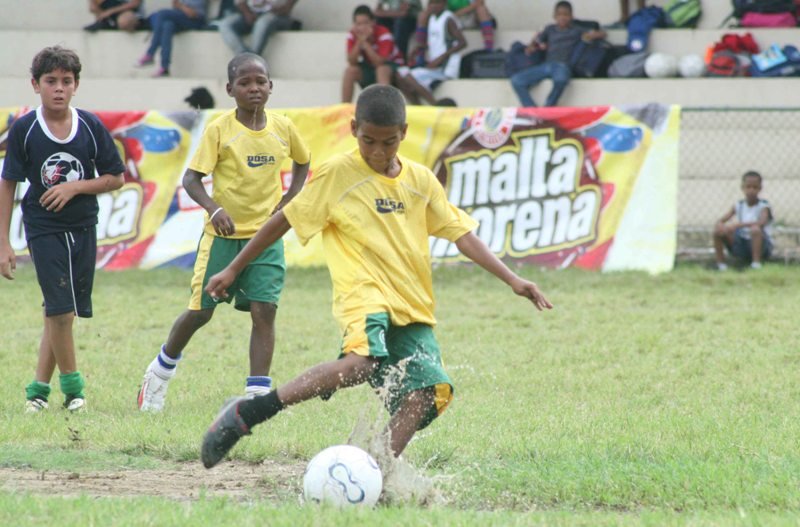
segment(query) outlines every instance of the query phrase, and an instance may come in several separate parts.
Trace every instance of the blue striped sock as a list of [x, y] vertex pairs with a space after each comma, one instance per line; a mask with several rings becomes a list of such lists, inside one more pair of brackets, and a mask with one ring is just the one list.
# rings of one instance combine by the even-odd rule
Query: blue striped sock
[[248, 376], [246, 380], [246, 387], [245, 392], [249, 394], [265, 395], [271, 390], [272, 380], [269, 376]]
[[165, 346], [162, 344], [160, 353], [157, 356], [151, 363], [151, 368], [157, 375], [163, 379], [170, 379], [175, 375], [177, 366], [183, 355], [180, 355], [176, 358], [169, 357], [165, 351]]

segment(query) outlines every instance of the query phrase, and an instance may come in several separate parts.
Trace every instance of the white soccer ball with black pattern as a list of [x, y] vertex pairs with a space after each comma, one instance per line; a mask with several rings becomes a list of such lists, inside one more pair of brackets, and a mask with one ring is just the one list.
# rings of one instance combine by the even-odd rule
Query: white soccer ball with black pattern
[[59, 152], [50, 156], [44, 163], [41, 168], [41, 177], [42, 183], [45, 188], [50, 188], [61, 183], [70, 182], [84, 179], [83, 167], [79, 160], [67, 152]]
[[339, 445], [326, 448], [311, 459], [307, 466], [303, 481], [305, 501], [326, 504], [338, 507], [360, 506], [371, 507], [376, 504], [382, 491], [382, 473], [375, 459], [362, 449], [351, 445]]

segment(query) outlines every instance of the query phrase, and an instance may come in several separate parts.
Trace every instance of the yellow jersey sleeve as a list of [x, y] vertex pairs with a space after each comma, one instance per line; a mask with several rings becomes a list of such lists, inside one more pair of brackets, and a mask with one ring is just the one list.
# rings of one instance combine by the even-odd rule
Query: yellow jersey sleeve
[[330, 208], [330, 202], [333, 190], [332, 185], [334, 178], [328, 174], [324, 164], [305, 185], [298, 195], [293, 198], [283, 209], [284, 214], [295, 232], [300, 243], [305, 246], [312, 237], [326, 228], [329, 224]]
[[299, 133], [296, 126], [292, 121], [287, 119], [288, 125], [287, 130], [289, 138], [289, 149], [290, 147], [289, 157], [296, 163], [302, 165], [310, 162], [310, 151], [307, 144]]
[[[436, 180], [433, 185], [429, 202], [426, 213], [426, 221], [428, 228], [428, 234], [454, 242], [464, 235], [477, 228], [478, 223], [465, 212], [448, 201], [443, 187]], [[436, 179], [431, 173], [431, 177]]]
[[200, 141], [193, 157], [187, 168], [206, 175], [213, 172], [217, 164], [219, 156], [220, 132], [220, 128], [213, 122], [207, 126], [202, 135]]

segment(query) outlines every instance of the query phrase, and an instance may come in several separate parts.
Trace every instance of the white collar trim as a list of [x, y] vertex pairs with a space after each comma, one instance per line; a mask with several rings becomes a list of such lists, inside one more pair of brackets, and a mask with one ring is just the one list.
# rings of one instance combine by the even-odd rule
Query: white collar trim
[[78, 131], [79, 117], [77, 111], [74, 107], [70, 107], [70, 109], [72, 116], [71, 130], [67, 138], [62, 140], [52, 134], [48, 127], [42, 112], [42, 106], [40, 105], [36, 110], [36, 117], [43, 131], [48, 138], [54, 142], [61, 144], [66, 144], [72, 141], [75, 137]]

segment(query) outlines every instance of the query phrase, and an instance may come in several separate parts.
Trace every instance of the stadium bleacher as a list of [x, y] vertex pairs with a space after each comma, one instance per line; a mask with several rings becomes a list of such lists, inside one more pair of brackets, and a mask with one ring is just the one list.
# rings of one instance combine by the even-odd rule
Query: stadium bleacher
[[[151, 69], [137, 70], [132, 65], [145, 49], [149, 32], [141, 31], [131, 34], [117, 31], [85, 32], [81, 28], [93, 20], [82, 0], [0, 0], [0, 65], [0, 106], [38, 105], [39, 100], [30, 87], [28, 72], [33, 55], [46, 45], [62, 44], [78, 51], [85, 69], [74, 104], [92, 110], [187, 110], [183, 99], [196, 85], [209, 88], [220, 107], [230, 106], [225, 87], [225, 65], [232, 55], [216, 31], [194, 31], [175, 35], [171, 78], [150, 79]], [[292, 14], [303, 22], [303, 30], [282, 32], [273, 37], [265, 53], [276, 85], [269, 103], [272, 108], [308, 107], [339, 103], [341, 74], [345, 66], [345, 37], [353, 8], [360, 3], [375, 4], [372, 0], [300, 0]], [[559, 101], [566, 106], [619, 105], [654, 102], [701, 109], [800, 108], [800, 77], [769, 79], [738, 78], [654, 79], [575, 79]], [[721, 174], [736, 180], [744, 168], [740, 159], [724, 155], [710, 168], [701, 155], [686, 156], [682, 145], [679, 224], [710, 226], [736, 189], [726, 182], [720, 188]], [[704, 12], [697, 29], [657, 29], [652, 33], [649, 49], [679, 56], [692, 53], [703, 55], [707, 46], [727, 32], [744, 30], [718, 28], [731, 9], [730, 0], [707, 0], [703, 2]], [[506, 50], [514, 40], [528, 41], [534, 33], [552, 21], [552, 2], [491, 0], [489, 4], [498, 21], [497, 46]], [[460, 79], [446, 82], [435, 91], [438, 97], [453, 97], [462, 107], [516, 106], [518, 103], [507, 79]], [[712, 115], [695, 115], [682, 126], [681, 144], [698, 141], [708, 145], [730, 144], [729, 131]], [[768, 181], [778, 179], [787, 191], [770, 196], [779, 210], [794, 211], [793, 202], [800, 191], [800, 179], [796, 174], [796, 154], [770, 170]], [[619, 17], [617, 0], [572, 0], [576, 17], [610, 24]], [[800, 43], [800, 29], [750, 29], [760, 45]], [[770, 150], [771, 138], [744, 131], [740, 150], [753, 159]], [[481, 41], [479, 31], [467, 30], [469, 49], [479, 49]], [[610, 30], [608, 39], [615, 44], [625, 43], [626, 30]], [[146, 0], [148, 13], [170, 5], [170, 0]], [[534, 98], [543, 101], [550, 84], [546, 82], [534, 89]], [[780, 134], [797, 134], [796, 122], [776, 132]], [[210, 13], [217, 14], [218, 0], [213, 0]], [[690, 201], [699, 194], [703, 196], [701, 204]], [[791, 218], [788, 225], [800, 224]], [[743, 124], [744, 128], [763, 125]]]

